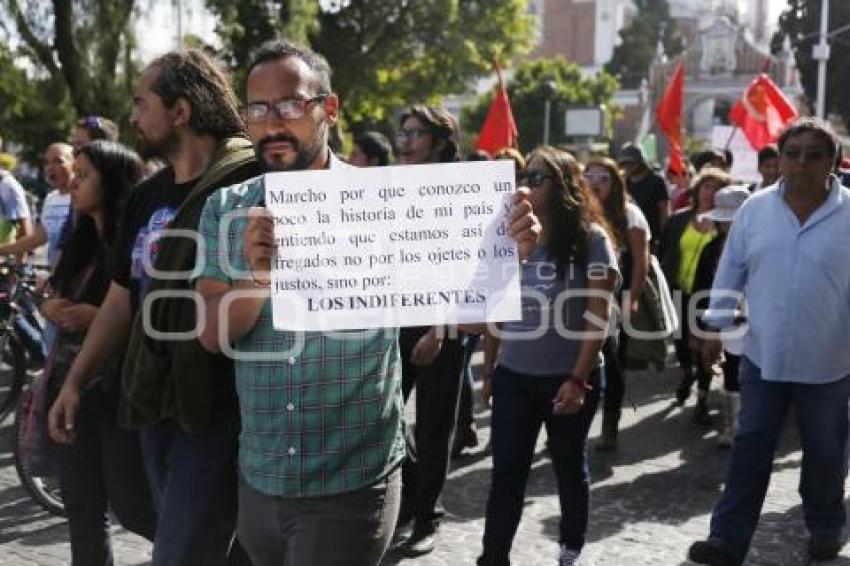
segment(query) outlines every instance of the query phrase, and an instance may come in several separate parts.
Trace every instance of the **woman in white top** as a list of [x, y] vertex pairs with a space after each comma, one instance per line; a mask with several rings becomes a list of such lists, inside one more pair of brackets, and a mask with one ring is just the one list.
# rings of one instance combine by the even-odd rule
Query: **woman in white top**
[[[586, 164], [584, 178], [602, 205], [607, 222], [611, 226], [623, 278], [621, 308], [635, 312], [638, 308], [640, 298], [648, 270], [650, 231], [648, 223], [643, 213], [627, 194], [624, 180], [615, 162], [607, 158], [593, 158]], [[606, 381], [602, 433], [597, 449], [610, 450], [616, 447], [618, 426], [625, 389], [623, 366], [626, 338], [626, 334], [620, 331], [618, 344], [616, 334], [607, 340], [603, 348]]]

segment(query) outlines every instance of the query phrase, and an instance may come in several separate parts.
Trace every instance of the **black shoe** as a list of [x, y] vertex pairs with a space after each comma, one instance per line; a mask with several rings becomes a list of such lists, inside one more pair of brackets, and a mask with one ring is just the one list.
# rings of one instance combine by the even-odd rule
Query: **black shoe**
[[407, 542], [412, 532], [413, 525], [412, 520], [410, 520], [403, 522], [397, 522], [389, 545], [389, 549], [395, 551], [400, 550]]
[[717, 539], [710, 538], [710, 539], [693, 543], [689, 549], [688, 554], [688, 558], [695, 563], [713, 566], [737, 566], [738, 562], [727, 548]]
[[710, 416], [706, 401], [704, 399], [700, 399], [697, 404], [693, 415], [693, 419], [696, 424], [702, 426], [711, 426], [713, 423], [712, 417]]
[[404, 543], [400, 549], [402, 554], [407, 557], [418, 557], [432, 552], [436, 546], [436, 529], [432, 527], [419, 527], [417, 524], [408, 540]]
[[452, 450], [452, 457], [456, 458], [460, 456], [465, 448], [473, 448], [477, 446], [479, 442], [476, 431], [473, 425], [469, 425], [461, 428], [458, 428], [455, 434]]
[[831, 560], [837, 557], [843, 545], [839, 536], [818, 535], [812, 534], [809, 540], [808, 549], [808, 553], [811, 558], [818, 560]]
[[685, 403], [690, 395], [694, 379], [692, 375], [684, 375], [681, 380], [680, 383], [675, 392], [676, 402], [681, 405]]

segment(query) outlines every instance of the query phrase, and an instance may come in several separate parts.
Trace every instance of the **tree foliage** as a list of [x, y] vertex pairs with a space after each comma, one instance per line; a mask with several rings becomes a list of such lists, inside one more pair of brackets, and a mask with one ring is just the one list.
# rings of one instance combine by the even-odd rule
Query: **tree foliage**
[[605, 66], [606, 71], [616, 76], [624, 88], [637, 88], [643, 78], [648, 76], [649, 67], [656, 54], [658, 42], [661, 37], [666, 55], [671, 58], [683, 51], [683, 42], [671, 17], [667, 0], [634, 0], [637, 10], [636, 16], [629, 25], [620, 31], [621, 42], [614, 50], [612, 58]]
[[[567, 108], [573, 106], [606, 106], [610, 108], [612, 97], [619, 87], [617, 80], [605, 71], [593, 77], [583, 77], [580, 67], [572, 63], [567, 63], [563, 57], [543, 59], [523, 63], [517, 67], [506, 86], [519, 132], [520, 147], [525, 153], [542, 143], [544, 124], [544, 106], [548, 97], [551, 101], [550, 144], [566, 142], [564, 131], [564, 119]], [[463, 122], [471, 137], [480, 130], [493, 99], [493, 92], [479, 98], [478, 103], [465, 112]]]
[[31, 163], [37, 163], [39, 154], [47, 143], [67, 138], [74, 114], [66, 95], [66, 90], [61, 81], [50, 76], [32, 79], [17, 65], [12, 52], [5, 45], [0, 45], [0, 135], [8, 141], [13, 141], [22, 147], [21, 157]]
[[244, 72], [255, 49], [269, 39], [276, 37], [287, 37], [293, 41], [305, 44], [309, 42], [309, 33], [317, 31], [318, 3], [314, 0], [241, 0], [237, 3], [230, 0], [205, 0], [206, 5], [211, 12], [217, 16], [216, 32], [222, 42], [221, 56], [234, 72], [235, 83], [242, 84], [244, 80]]
[[[788, 0], [788, 7], [779, 17], [779, 28], [772, 40], [772, 52], [779, 53], [786, 36], [790, 37], [804, 92], [813, 106], [817, 96], [817, 86], [818, 64], [812, 57], [812, 48], [819, 40], [821, 0]], [[845, 124], [850, 124], [850, 99], [846, 94], [850, 88], [850, 68], [846, 63], [850, 58], [850, 31], [845, 31], [830, 38], [831, 52], [827, 67], [826, 106], [827, 113], [837, 113], [842, 117]], [[829, 7], [829, 30], [835, 30], [850, 25], [850, 4], [844, 0], [831, 0]]]
[[49, 142], [67, 139], [75, 117], [95, 114], [108, 117], [120, 124], [126, 123], [130, 105], [133, 81], [137, 72], [133, 59], [134, 41], [132, 30], [135, 0], [0, 0], [0, 13], [5, 31], [19, 39], [18, 49], [14, 53], [4, 45], [0, 51], [0, 125], [4, 137], [22, 146], [25, 159], [36, 163], [40, 153]]
[[32, 62], [57, 82], [64, 83], [73, 107], [79, 115], [96, 114], [117, 118], [126, 114], [134, 72], [131, 56], [134, 43], [131, 24], [135, 0], [53, 0], [49, 2], [34, 0], [6, 0], [6, 7], [24, 44], [23, 52]]
[[236, 7], [224, 0], [207, 0], [207, 6], [221, 18], [217, 31], [222, 39], [226, 58], [237, 70], [244, 67], [252, 51], [264, 41], [277, 36], [299, 37], [296, 33], [287, 33], [287, 28], [306, 32], [309, 44], [328, 59], [334, 73], [334, 89], [341, 95], [343, 116], [351, 126], [385, 120], [399, 107], [414, 102], [429, 102], [444, 95], [466, 92], [474, 80], [490, 71], [494, 59], [505, 63], [530, 47], [531, 31], [527, 0], [358, 0], [306, 2], [312, 6], [321, 5], [314, 19], [299, 0], [249, 0]]

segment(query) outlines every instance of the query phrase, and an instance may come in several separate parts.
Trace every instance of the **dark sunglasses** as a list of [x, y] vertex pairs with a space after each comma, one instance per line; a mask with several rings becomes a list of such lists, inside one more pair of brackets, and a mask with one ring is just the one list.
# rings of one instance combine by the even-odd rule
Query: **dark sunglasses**
[[541, 187], [545, 181], [554, 178], [551, 174], [540, 171], [522, 171], [516, 174], [516, 180], [518, 185], [527, 186], [535, 189]]
[[823, 148], [800, 148], [795, 147], [791, 148], [788, 148], [783, 151], [783, 156], [787, 159], [794, 161], [799, 161], [802, 156], [804, 162], [815, 162], [820, 161], [826, 157], [827, 153]]

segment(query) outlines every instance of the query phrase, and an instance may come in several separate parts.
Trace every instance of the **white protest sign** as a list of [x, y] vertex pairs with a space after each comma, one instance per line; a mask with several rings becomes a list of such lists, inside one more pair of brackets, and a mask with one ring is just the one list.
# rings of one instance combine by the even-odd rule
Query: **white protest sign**
[[712, 131], [712, 146], [724, 149], [728, 143], [734, 158], [730, 174], [735, 181], [756, 181], [761, 178], [758, 172], [757, 153], [751, 146], [742, 131], [731, 126], [715, 125]]
[[515, 242], [507, 234], [509, 213], [515, 188], [514, 163], [501, 161], [362, 168], [342, 167], [327, 170], [274, 173], [266, 175], [266, 205], [274, 217], [277, 254], [272, 263], [273, 327], [282, 330], [315, 331], [505, 321], [521, 318], [518, 256]]

